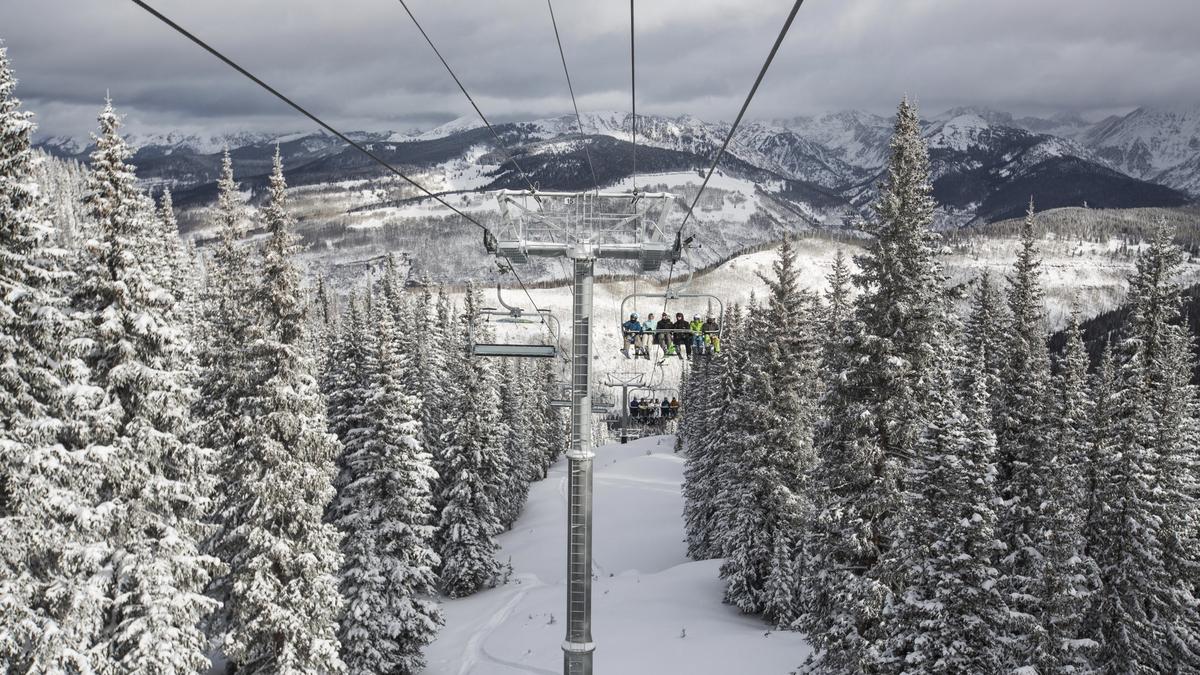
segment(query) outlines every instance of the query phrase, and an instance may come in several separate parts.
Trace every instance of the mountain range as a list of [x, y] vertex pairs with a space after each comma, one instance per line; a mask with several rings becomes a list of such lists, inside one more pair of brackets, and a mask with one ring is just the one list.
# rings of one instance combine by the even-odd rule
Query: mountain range
[[[924, 134], [929, 144], [940, 225], [949, 227], [1001, 220], [1023, 213], [1031, 196], [1040, 209], [1085, 205], [1113, 208], [1183, 205], [1200, 199], [1200, 106], [1168, 109], [1141, 108], [1093, 123], [1076, 116], [1023, 117], [984, 108], [955, 108], [924, 121]], [[475, 118], [461, 118], [422, 133], [358, 132], [348, 135], [385, 159], [420, 176], [454, 176], [433, 189], [450, 193], [526, 187], [527, 182], [506, 159], [509, 152], [537, 188], [574, 190], [617, 185], [635, 172], [631, 116], [620, 111], [584, 114], [581, 128], [574, 115], [495, 125], [504, 147]], [[721, 174], [743, 179], [768, 198], [804, 214], [821, 214], [821, 222], [835, 226], [863, 215], [881, 180], [892, 128], [891, 119], [862, 111], [843, 111], [824, 115], [747, 123], [740, 128], [721, 167]], [[211, 202], [222, 149], [230, 148], [239, 180], [253, 191], [264, 185], [276, 144], [283, 154], [291, 186], [317, 185], [383, 177], [382, 169], [335, 137], [322, 133], [243, 134], [209, 138], [179, 134], [130, 137], [139, 176], [148, 187], [169, 186], [181, 206]], [[728, 132], [729, 124], [682, 116], [638, 116], [636, 167], [642, 185], [653, 181], [652, 173], [702, 172]], [[84, 160], [90, 149], [73, 138], [46, 138], [38, 145], [51, 155]]]

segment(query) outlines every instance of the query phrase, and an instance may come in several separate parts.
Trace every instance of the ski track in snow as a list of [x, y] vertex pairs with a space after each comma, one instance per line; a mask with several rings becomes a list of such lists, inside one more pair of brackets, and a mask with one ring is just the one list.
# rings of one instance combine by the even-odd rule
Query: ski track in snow
[[[474, 667], [479, 664], [481, 658], [501, 665], [523, 669], [524, 665], [506, 661], [492, 655], [485, 647], [485, 642], [512, 614], [515, 609], [529, 591], [543, 585], [534, 575], [520, 575], [516, 577], [522, 582], [518, 588], [513, 591], [508, 601], [497, 611], [488, 620], [470, 639], [467, 643], [462, 664], [459, 670], [459, 675], [470, 675], [473, 671]], [[532, 584], [528, 586], [525, 582]]]
[[[595, 672], [626, 675], [729, 675], [786, 675], [801, 665], [811, 650], [801, 634], [775, 631], [757, 617], [744, 615], [722, 602], [723, 584], [718, 575], [721, 560], [688, 561], [683, 536], [681, 484], [684, 458], [674, 453], [672, 437], [651, 437], [624, 444], [596, 448], [593, 547], [604, 563], [593, 557], [593, 636], [596, 642]], [[428, 665], [423, 675], [556, 675], [561, 671], [565, 597], [567, 463], [564, 457], [552, 469], [546, 479], [533, 485], [525, 512], [511, 530], [498, 536], [500, 560], [509, 560], [515, 573], [509, 583], [466, 598], [442, 601], [447, 624], [426, 651]]]

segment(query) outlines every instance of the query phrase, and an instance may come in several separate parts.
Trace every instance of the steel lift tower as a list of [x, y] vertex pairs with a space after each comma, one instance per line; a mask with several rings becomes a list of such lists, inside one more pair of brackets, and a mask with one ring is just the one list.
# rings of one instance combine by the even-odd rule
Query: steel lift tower
[[497, 193], [503, 223], [485, 242], [490, 250], [516, 264], [535, 256], [567, 258], [573, 262], [573, 291], [571, 375], [571, 444], [568, 453], [567, 582], [567, 618], [564, 645], [564, 675], [591, 675], [595, 643], [591, 635], [592, 519], [593, 450], [592, 445], [591, 357], [594, 266], [598, 259], [638, 260], [644, 272], [657, 270], [664, 261], [678, 260], [680, 248], [676, 234], [668, 235], [661, 226], [675, 196], [667, 193], [534, 192], [505, 190]]

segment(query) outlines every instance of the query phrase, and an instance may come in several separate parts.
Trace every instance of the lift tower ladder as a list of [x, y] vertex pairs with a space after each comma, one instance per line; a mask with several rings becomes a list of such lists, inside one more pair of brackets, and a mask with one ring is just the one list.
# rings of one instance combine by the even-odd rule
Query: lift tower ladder
[[679, 259], [678, 237], [661, 227], [675, 196], [667, 193], [623, 192], [540, 192], [504, 190], [497, 193], [502, 222], [492, 236], [485, 237], [485, 243], [492, 252], [518, 264], [532, 257], [556, 257], [570, 259], [573, 264], [573, 293], [571, 383], [571, 445], [568, 454], [567, 620], [564, 644], [564, 675], [591, 675], [595, 644], [591, 635], [592, 573], [591, 569], [593, 460], [592, 438], [591, 357], [594, 267], [597, 259], [616, 259], [637, 261], [644, 272], [658, 270], [661, 264]]

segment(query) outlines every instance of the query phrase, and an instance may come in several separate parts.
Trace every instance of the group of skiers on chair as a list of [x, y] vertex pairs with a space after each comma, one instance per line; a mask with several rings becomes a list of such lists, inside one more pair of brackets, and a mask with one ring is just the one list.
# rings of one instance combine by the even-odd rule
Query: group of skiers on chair
[[674, 356], [691, 358], [697, 354], [707, 355], [720, 352], [719, 324], [712, 315], [703, 320], [697, 313], [689, 323], [682, 312], [676, 312], [674, 322], [666, 312], [656, 323], [655, 316], [652, 312], [643, 323], [636, 312], [631, 314], [629, 319], [622, 324], [623, 342], [622, 354], [630, 359], [629, 347], [634, 346], [633, 358], [642, 357], [650, 360], [650, 348], [652, 344], [658, 345], [663, 357]]
[[669, 400], [665, 397], [661, 399], [640, 399], [634, 398], [630, 400], [629, 405], [631, 419], [645, 423], [651, 423], [663, 420], [675, 419], [678, 415], [680, 404], [678, 400], [674, 398]]

